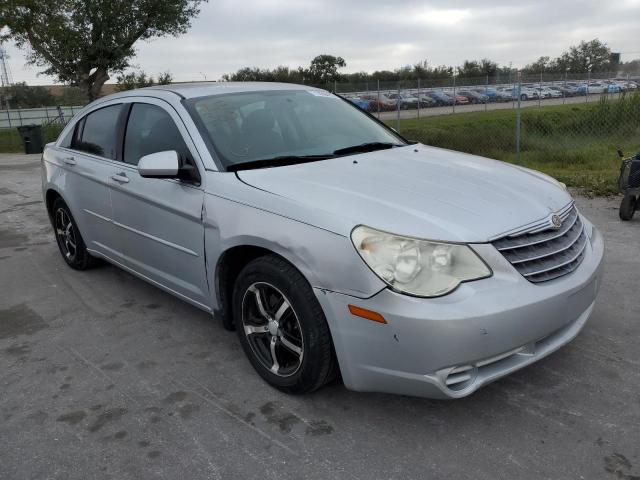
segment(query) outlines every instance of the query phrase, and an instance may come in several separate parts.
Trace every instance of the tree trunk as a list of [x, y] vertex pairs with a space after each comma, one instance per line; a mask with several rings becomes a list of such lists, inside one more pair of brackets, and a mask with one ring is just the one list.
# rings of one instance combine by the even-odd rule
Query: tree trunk
[[105, 82], [110, 78], [106, 70], [102, 68], [97, 68], [91, 75], [82, 75], [81, 79], [78, 82], [79, 86], [83, 89], [89, 100], [91, 102], [97, 99], [100, 95], [101, 90]]

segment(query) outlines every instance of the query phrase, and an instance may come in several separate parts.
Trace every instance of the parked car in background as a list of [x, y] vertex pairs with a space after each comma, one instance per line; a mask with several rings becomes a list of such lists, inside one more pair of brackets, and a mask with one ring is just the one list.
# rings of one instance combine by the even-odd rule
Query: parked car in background
[[[539, 93], [534, 89], [528, 87], [522, 86], [519, 92], [520, 99], [523, 101], [538, 99]], [[518, 87], [512, 87], [504, 90], [508, 94], [514, 99], [518, 99]]]
[[565, 85], [554, 85], [549, 87], [549, 88], [558, 92], [565, 97], [571, 97], [575, 96], [580, 95], [580, 91], [579, 87], [572, 85], [569, 84]]
[[396, 102], [382, 94], [378, 95], [377, 93], [375, 94], [372, 93], [360, 95], [360, 98], [369, 102], [368, 108], [370, 112], [383, 111], [390, 111], [396, 109]]
[[507, 93], [502, 88], [490, 87], [487, 86], [483, 87], [476, 87], [471, 90], [487, 96], [490, 102], [504, 102], [511, 101], [512, 99], [511, 95]]
[[487, 103], [489, 98], [489, 97], [483, 94], [471, 90], [460, 89], [456, 93], [461, 96], [467, 98], [468, 102], [472, 104]]
[[419, 101], [419, 104], [420, 108], [426, 108], [433, 107], [437, 106], [437, 103], [435, 99], [434, 99], [430, 96], [424, 93], [419, 93], [421, 94], [416, 95]]
[[400, 103], [400, 109], [418, 109], [418, 98], [405, 92], [398, 93], [391, 93], [386, 96], [395, 101]]
[[638, 86], [635, 82], [626, 80], [627, 79], [616, 79], [612, 82], [616, 84], [621, 88], [622, 91], [626, 91], [637, 90]]
[[456, 105], [465, 105], [470, 103], [469, 99], [465, 96], [461, 95], [456, 91], [456, 93], [454, 96], [453, 91], [447, 91], [446, 94], [452, 98], [454, 99]]
[[614, 83], [618, 85], [621, 89], [621, 91], [634, 91], [638, 89], [638, 85], [636, 83], [629, 81], [617, 81], [617, 79]]
[[513, 101], [513, 97], [510, 93], [505, 91], [502, 89], [495, 89], [495, 95], [493, 99], [493, 101], [498, 102], [509, 102]]
[[539, 86], [534, 89], [537, 91], [540, 98], [558, 98], [563, 96], [561, 92], [547, 86]]
[[[483, 386], [546, 357], [575, 338], [591, 316], [602, 280], [603, 236], [577, 208], [565, 186], [545, 174], [502, 162], [411, 142], [358, 108], [326, 91], [302, 85], [250, 82], [226, 82], [202, 84], [177, 84], [124, 92], [104, 97], [80, 110], [41, 157], [43, 202], [63, 261], [74, 270], [86, 270], [102, 259], [199, 308], [236, 332], [241, 349], [255, 372], [271, 386], [289, 394], [308, 394], [339, 377], [349, 389], [447, 399], [466, 397]], [[201, 360], [192, 368], [211, 368], [198, 374], [243, 381], [244, 364], [233, 358], [232, 372]], [[85, 282], [86, 302], [101, 294], [86, 274], [54, 272], [50, 282]], [[535, 388], [557, 373], [540, 368], [528, 394], [535, 396]], [[211, 347], [231, 339], [216, 328], [209, 328]], [[507, 395], [519, 395], [522, 390], [507, 382], [499, 388]], [[592, 355], [592, 349], [576, 349], [571, 355]], [[134, 332], [129, 330], [127, 341], [135, 349]]]
[[586, 86], [587, 92], [590, 94], [599, 94], [607, 92], [608, 88], [608, 85], [604, 83], [598, 82], [589, 82], [584, 86]]
[[432, 90], [427, 94], [436, 101], [436, 106], [448, 106], [453, 105], [454, 101], [452, 97], [440, 90]]
[[619, 93], [623, 91], [622, 87], [617, 83], [615, 82], [608, 81], [603, 83], [607, 86], [606, 93]]
[[353, 95], [348, 95], [343, 97], [346, 99], [357, 106], [363, 110], [368, 111], [370, 106], [370, 101], [364, 99], [360, 97]]

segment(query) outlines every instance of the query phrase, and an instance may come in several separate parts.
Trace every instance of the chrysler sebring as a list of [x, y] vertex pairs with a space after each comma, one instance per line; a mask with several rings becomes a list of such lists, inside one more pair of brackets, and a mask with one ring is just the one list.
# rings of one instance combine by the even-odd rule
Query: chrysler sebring
[[69, 266], [80, 271], [105, 260], [212, 314], [237, 334], [250, 363], [266, 382], [291, 394], [313, 391], [339, 375], [349, 389], [443, 398], [464, 397], [482, 386], [546, 356], [575, 338], [592, 312], [601, 276], [603, 237], [578, 210], [565, 186], [544, 174], [504, 163], [411, 142], [347, 101], [318, 88], [274, 83], [206, 83], [155, 87], [115, 94], [95, 101], [83, 109], [44, 151], [42, 177], [44, 198], [62, 257]]

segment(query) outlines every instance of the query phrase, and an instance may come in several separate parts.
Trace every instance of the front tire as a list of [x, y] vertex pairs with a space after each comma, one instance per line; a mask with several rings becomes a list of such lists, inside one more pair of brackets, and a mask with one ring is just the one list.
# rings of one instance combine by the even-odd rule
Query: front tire
[[269, 384], [287, 393], [300, 394], [311, 392], [321, 387], [331, 379], [336, 368], [330, 332], [323, 312], [309, 284], [296, 268], [281, 258], [274, 255], [268, 255], [252, 261], [241, 271], [234, 287], [233, 302], [233, 311], [236, 328], [242, 347], [250, 362], [259, 375]]
[[66, 263], [72, 268], [78, 270], [83, 270], [91, 268], [99, 263], [98, 259], [90, 255], [86, 248], [86, 246], [75, 221], [66, 203], [59, 197], [54, 203], [52, 209], [52, 222], [57, 243], [61, 254]]

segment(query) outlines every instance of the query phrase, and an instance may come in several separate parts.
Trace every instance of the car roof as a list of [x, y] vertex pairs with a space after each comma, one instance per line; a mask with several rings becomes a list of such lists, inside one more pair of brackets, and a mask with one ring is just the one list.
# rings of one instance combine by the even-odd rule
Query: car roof
[[313, 87], [302, 85], [286, 83], [266, 82], [195, 82], [191, 83], [175, 83], [167, 85], [160, 85], [122, 92], [127, 95], [136, 94], [144, 94], [153, 91], [163, 91], [172, 92], [184, 98], [192, 98], [233, 93], [286, 90], [303, 90], [322, 91], [320, 89]]

